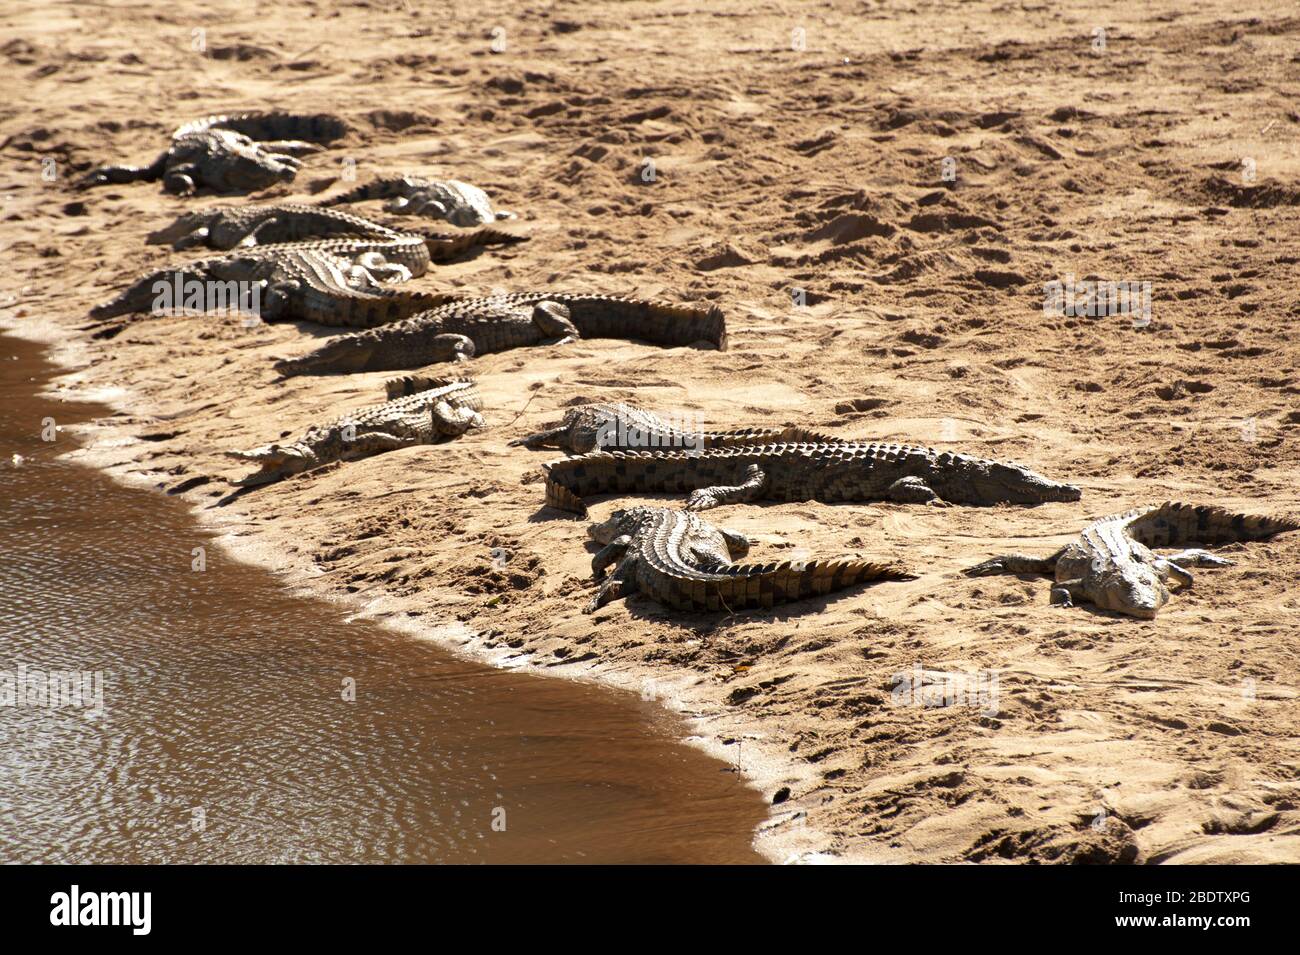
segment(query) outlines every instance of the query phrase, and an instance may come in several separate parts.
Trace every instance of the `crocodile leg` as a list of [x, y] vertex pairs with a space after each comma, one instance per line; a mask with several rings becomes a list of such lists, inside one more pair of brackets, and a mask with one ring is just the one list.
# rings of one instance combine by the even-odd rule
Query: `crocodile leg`
[[887, 489], [886, 496], [888, 500], [898, 503], [935, 503], [940, 502], [939, 495], [916, 476], [909, 476], [898, 479]]
[[[257, 236], [258, 232], [278, 221], [276, 217], [269, 217], [254, 225], [241, 237], [234, 247], [249, 247], [257, 245]], [[206, 238], [207, 229], [201, 230]]]
[[628, 559], [623, 561], [615, 572], [605, 579], [596, 595], [584, 608], [584, 613], [592, 613], [611, 601], [629, 596], [636, 591], [636, 579], [634, 573], [635, 559]]
[[209, 228], [204, 226], [177, 240], [173, 244], [173, 249], [178, 251], [201, 245], [206, 245], [210, 234]]
[[1056, 562], [1062, 552], [1058, 552], [1046, 558], [1039, 558], [1018, 554], [1005, 555], [991, 559], [969, 568], [964, 571], [965, 576], [986, 576], [1006, 574], [1035, 574], [1049, 576], [1054, 575]]
[[718, 530], [725, 540], [730, 557], [734, 560], [747, 555], [752, 543], [748, 536], [721, 526]]
[[445, 333], [433, 337], [431, 344], [434, 356], [432, 363], [445, 362], [461, 362], [468, 361], [476, 355], [476, 348], [472, 339], [467, 336], [453, 333]]
[[252, 312], [258, 312], [258, 316], [265, 321], [273, 321], [289, 314], [293, 298], [299, 287], [298, 283], [289, 281], [270, 284], [264, 280], [261, 282], [263, 299], [260, 305], [260, 310], [248, 309]]
[[356, 260], [346, 271], [348, 285], [351, 290], [365, 294], [382, 294], [386, 286], [403, 283], [412, 279], [412, 272], [406, 267], [398, 263], [389, 263], [380, 253], [367, 253]]
[[354, 453], [362, 456], [381, 453], [406, 447], [414, 443], [413, 439], [397, 436], [384, 432], [373, 431], [359, 434], [348, 444]]
[[1157, 557], [1152, 561], [1152, 565], [1162, 582], [1168, 583], [1171, 579], [1178, 584], [1178, 589], [1185, 589], [1193, 585], [1194, 579], [1193, 575], [1169, 558]]
[[749, 464], [745, 471], [746, 480], [737, 486], [716, 486], [697, 489], [690, 493], [685, 509], [695, 511], [709, 509], [723, 504], [740, 503], [760, 499], [767, 481], [767, 477], [757, 464]]
[[570, 343], [581, 338], [580, 332], [570, 319], [569, 309], [561, 304], [549, 301], [541, 301], [534, 306], [532, 317], [533, 321], [548, 338], [543, 340], [543, 345], [557, 345]]
[[447, 217], [448, 211], [444, 204], [435, 200], [417, 196], [414, 200], [403, 197], [396, 197], [388, 206], [389, 211], [398, 212], [403, 212], [414, 215], [428, 215], [432, 217], [442, 219]]
[[624, 534], [617, 537], [612, 540], [593, 556], [592, 563], [593, 576], [599, 579], [602, 573], [606, 567], [622, 559], [632, 541], [632, 536]]
[[1054, 605], [1069, 607], [1075, 606], [1075, 599], [1086, 599], [1086, 593], [1084, 589], [1082, 579], [1075, 579], [1066, 581], [1059, 581], [1053, 585], [1050, 594], [1049, 602]]
[[290, 154], [273, 152], [267, 154], [272, 161], [296, 171], [300, 169], [302, 165], [302, 161]]
[[384, 285], [397, 284], [409, 281], [413, 276], [412, 270], [401, 264], [387, 261], [381, 252], [367, 252], [357, 258], [354, 270], [359, 269], [365, 272], [370, 283], [376, 291]]
[[480, 428], [484, 426], [484, 420], [478, 412], [468, 407], [456, 407], [444, 400], [439, 400], [431, 409], [434, 432], [438, 434], [461, 435], [471, 428]]
[[174, 166], [169, 170], [163, 179], [164, 190], [172, 194], [184, 196], [192, 195], [197, 189], [195, 178], [198, 174], [197, 167], [190, 164]]
[[323, 147], [318, 144], [297, 140], [274, 140], [270, 141], [259, 141], [258, 143], [264, 150], [273, 154], [274, 158], [282, 160], [286, 156], [290, 157], [317, 153], [322, 151]]
[[1202, 567], [1221, 567], [1232, 566], [1234, 562], [1205, 550], [1196, 548], [1191, 548], [1163, 556], [1163, 559], [1171, 562], [1181, 567], [1189, 566]]

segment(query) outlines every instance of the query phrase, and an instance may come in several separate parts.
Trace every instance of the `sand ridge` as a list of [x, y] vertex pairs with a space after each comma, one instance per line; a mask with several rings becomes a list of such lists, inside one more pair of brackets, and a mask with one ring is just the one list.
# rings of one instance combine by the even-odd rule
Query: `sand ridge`
[[[1094, 517], [1170, 497], [1271, 514], [1298, 513], [1296, 294], [1287, 280], [1300, 256], [1296, 225], [1295, 18], [1213, 1], [1187, 14], [1168, 2], [1011, 8], [1001, 4], [713, 4], [709, 13], [660, 4], [454, 4], [436, 16], [424, 7], [217, 4], [205, 15], [147, 2], [7, 14], [0, 52], [7, 76], [34, 94], [0, 114], [6, 181], [2, 236], [13, 323], [62, 329], [85, 357], [69, 388], [127, 388], [132, 403], [93, 432], [93, 456], [122, 475], [183, 493], [246, 552], [282, 564], [293, 581], [507, 664], [643, 687], [685, 708], [778, 802], [758, 845], [776, 859], [800, 853], [869, 861], [1300, 861], [1296, 733], [1299, 538], [1224, 549], [1237, 566], [1203, 573], [1151, 623], [1049, 606], [1046, 580], [961, 577], [960, 569], [1008, 549], [1048, 554]], [[271, 358], [304, 353], [327, 331], [214, 317], [136, 320], [95, 339], [85, 311], [138, 273], [176, 258], [142, 239], [181, 210], [217, 199], [179, 200], [146, 183], [76, 193], [69, 181], [93, 164], [152, 160], [175, 125], [209, 111], [272, 108], [338, 112], [355, 127], [348, 141], [309, 159], [296, 181], [250, 199], [304, 198], [337, 184], [343, 170], [451, 175], [483, 187], [533, 239], [431, 271], [420, 288], [601, 291], [718, 303], [728, 315], [731, 350], [718, 353], [601, 340], [487, 356], [473, 362], [491, 428], [448, 445], [399, 451], [284, 482], [228, 501], [226, 448], [252, 447], [381, 398], [383, 374], [273, 380]], [[576, 402], [628, 400], [720, 428], [795, 423], [849, 437], [913, 442], [1015, 460], [1084, 488], [1083, 501], [1028, 509], [796, 504], [722, 507], [709, 518], [758, 538], [753, 559], [850, 555], [904, 562], [920, 576], [761, 614], [684, 618], [637, 599], [581, 615], [591, 591], [584, 524], [542, 509], [540, 463], [556, 455], [506, 446]], [[1152, 282], [1152, 318], [1043, 316], [1043, 283], [1069, 275]], [[914, 670], [998, 674], [999, 707], [895, 705], [896, 676]]]

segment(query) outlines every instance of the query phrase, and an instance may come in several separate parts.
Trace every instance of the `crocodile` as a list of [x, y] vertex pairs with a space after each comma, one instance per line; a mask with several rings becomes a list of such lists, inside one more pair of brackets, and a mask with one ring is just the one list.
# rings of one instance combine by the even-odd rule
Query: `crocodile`
[[334, 239], [251, 247], [224, 256], [208, 257], [145, 274], [118, 295], [90, 310], [94, 319], [154, 310], [161, 294], [169, 285], [173, 288], [207, 287], [207, 283], [243, 283], [261, 286], [267, 294], [259, 314], [268, 319], [293, 316], [293, 292], [311, 286], [326, 297], [370, 292], [378, 295], [387, 283], [404, 281], [427, 270], [429, 259], [428, 247], [420, 236], [401, 235], [377, 240], [359, 239]]
[[93, 171], [83, 181], [83, 186], [162, 180], [165, 191], [187, 196], [205, 187], [215, 192], [251, 192], [294, 179], [302, 163], [298, 156], [320, 150], [321, 146], [346, 136], [349, 127], [339, 118], [326, 114], [301, 115], [274, 112], [213, 115], [183, 125], [173, 132], [169, 146], [155, 161], [146, 167], [106, 166]]
[[797, 427], [753, 428], [714, 432], [679, 429], [654, 413], [623, 403], [593, 403], [576, 406], [566, 411], [563, 420], [550, 424], [543, 430], [509, 442], [510, 446], [523, 446], [531, 449], [556, 448], [579, 454], [600, 450], [628, 450], [652, 448], [675, 448], [702, 449], [757, 444], [792, 443], [834, 443], [839, 439]]
[[1195, 547], [1160, 556], [1152, 548], [1171, 548], [1194, 544], [1216, 545], [1263, 540], [1279, 533], [1300, 529], [1300, 521], [1234, 513], [1215, 506], [1167, 502], [1102, 518], [1087, 526], [1076, 540], [1045, 559], [1013, 554], [993, 558], [964, 571], [969, 577], [1002, 574], [1039, 574], [1055, 578], [1050, 602], [1071, 607], [1075, 601], [1086, 601], [1099, 608], [1143, 619], [1153, 619], [1170, 598], [1170, 583], [1179, 591], [1193, 584], [1193, 575], [1185, 568], [1231, 566], [1231, 561]]
[[275, 367], [284, 376], [307, 373], [408, 369], [439, 362], [465, 360], [479, 355], [539, 344], [563, 344], [578, 338], [622, 338], [642, 340], [667, 348], [703, 343], [726, 349], [725, 318], [718, 307], [679, 306], [656, 301], [606, 295], [537, 292], [456, 300], [397, 322], [364, 332], [341, 336], [304, 356], [278, 361]]
[[217, 206], [182, 214], [170, 225], [149, 234], [147, 241], [151, 244], [169, 244], [178, 251], [199, 245], [221, 250], [260, 245], [289, 243], [313, 239], [346, 237], [372, 239], [392, 238], [401, 231], [350, 213], [302, 204], [285, 203], [273, 205]]
[[[282, 203], [274, 205], [216, 206], [203, 210], [184, 213], [171, 224], [150, 234], [149, 244], [169, 243], [177, 250], [203, 245], [218, 250], [301, 242], [316, 239], [346, 238], [384, 241], [404, 237], [417, 236], [423, 240], [430, 262], [447, 261], [473, 247], [527, 241], [527, 235], [493, 229], [481, 229], [470, 232], [455, 230], [447, 231], [391, 225], [353, 214], [304, 204]], [[417, 276], [428, 263], [407, 262]]]
[[299, 319], [326, 325], [368, 328], [387, 323], [464, 298], [461, 293], [438, 293], [389, 287], [425, 273], [433, 260], [443, 260], [470, 246], [520, 241], [523, 237], [488, 229], [454, 236], [399, 234], [374, 239], [336, 238], [241, 248], [228, 255], [202, 259], [144, 275], [116, 297], [90, 310], [95, 319], [154, 310], [161, 287], [181, 287], [186, 283], [248, 283], [262, 287], [257, 313], [266, 320]]
[[386, 389], [390, 401], [348, 414], [329, 424], [309, 428], [301, 438], [287, 444], [274, 443], [247, 451], [226, 452], [229, 456], [258, 463], [261, 470], [231, 483], [238, 486], [254, 486], [268, 483], [336, 461], [353, 460], [409, 446], [436, 443], [484, 426], [481, 398], [473, 380], [446, 378], [405, 378], [389, 382]]
[[374, 199], [389, 199], [384, 208], [391, 212], [445, 220], [454, 225], [468, 227], [514, 217], [510, 212], [494, 211], [486, 194], [475, 186], [456, 180], [439, 181], [420, 177], [392, 176], [378, 178], [348, 191], [319, 201], [319, 206], [331, 206]]
[[1005, 503], [1032, 505], [1053, 501], [1079, 500], [1080, 488], [1052, 481], [1021, 465], [909, 445], [839, 441], [828, 443], [780, 443], [707, 449], [702, 451], [597, 451], [545, 464], [547, 505], [585, 515], [584, 495], [619, 492], [690, 493], [686, 508], [702, 511], [722, 504], [759, 501], [814, 501], [838, 503], [880, 500], [902, 503], [942, 503], [982, 505]]
[[773, 605], [822, 595], [871, 581], [915, 579], [913, 575], [895, 566], [850, 558], [785, 561], [763, 564], [736, 564], [731, 561], [746, 555], [751, 542], [742, 534], [712, 525], [692, 512], [656, 507], [638, 507], [615, 511], [607, 521], [590, 526], [589, 535], [604, 547], [593, 557], [592, 568], [597, 581], [607, 566], [614, 564], [614, 570], [604, 578], [595, 597], [584, 608], [589, 614], [611, 601], [637, 592], [673, 609], [688, 611], [732, 611]]

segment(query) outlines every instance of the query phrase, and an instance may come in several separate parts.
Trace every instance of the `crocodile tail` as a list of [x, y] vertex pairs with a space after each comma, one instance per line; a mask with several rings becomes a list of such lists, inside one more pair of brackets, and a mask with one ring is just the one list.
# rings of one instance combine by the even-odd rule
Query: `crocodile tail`
[[529, 241], [529, 236], [492, 228], [483, 228], [468, 232], [458, 232], [454, 233], [435, 230], [414, 230], [424, 238], [432, 261], [445, 261], [459, 255], [472, 248], [493, 245], [512, 244]]
[[296, 114], [272, 112], [268, 113], [242, 113], [210, 117], [182, 127], [176, 134], [203, 128], [216, 128], [232, 130], [256, 140], [298, 140], [317, 143], [331, 143], [346, 136], [350, 130], [347, 124], [338, 117], [330, 114]]
[[349, 190], [317, 201], [318, 206], [332, 206], [353, 203], [375, 199], [383, 199], [401, 195], [404, 189], [405, 177], [381, 177], [356, 186]]
[[746, 428], [725, 431], [711, 432], [706, 432], [701, 435], [704, 448], [718, 448], [742, 446], [770, 443], [779, 440], [780, 429], [770, 428]]
[[150, 165], [141, 167], [118, 165], [103, 166], [91, 171], [78, 182], [81, 188], [110, 184], [122, 184], [140, 181], [157, 181], [163, 177], [170, 151], [165, 149]]
[[368, 329], [400, 321], [422, 312], [439, 308], [464, 297], [455, 293], [437, 293], [406, 289], [384, 289], [377, 293], [361, 293], [347, 288], [330, 295], [312, 296], [306, 300], [302, 317], [322, 325]]
[[664, 347], [683, 347], [705, 342], [725, 351], [727, 341], [725, 316], [718, 306], [684, 306], [663, 302], [598, 295], [557, 295], [554, 300], [563, 304], [569, 309], [571, 320], [584, 338], [617, 338], [639, 340]]
[[472, 398], [476, 389], [474, 380], [468, 378], [438, 377], [423, 375], [405, 375], [385, 381], [385, 390], [389, 400], [412, 395], [435, 389], [460, 384], [469, 386], [461, 391], [458, 396]]
[[783, 428], [781, 437], [775, 440], [782, 443], [803, 444], [833, 444], [844, 443], [845, 439], [832, 435], [796, 426]]
[[1176, 502], [1166, 502], [1132, 519], [1127, 528], [1128, 535], [1148, 547], [1168, 547], [1195, 544], [1215, 545], [1262, 540], [1287, 531], [1300, 530], [1300, 520], [1289, 517], [1278, 518], [1237, 513], [1212, 505], [1198, 505]]
[[708, 432], [703, 435], [705, 448], [714, 448], [783, 443], [790, 444], [819, 444], [834, 443], [842, 440], [799, 427], [789, 427], [740, 429], [718, 432]]
[[716, 568], [701, 568], [724, 577], [703, 581], [704, 587], [693, 587], [693, 603], [704, 602], [694, 609], [735, 610], [754, 607], [769, 608], [775, 605], [827, 594], [872, 581], [914, 579], [915, 575], [895, 565], [854, 559], [838, 558], [764, 564], [739, 564]]
[[437, 308], [456, 300], [456, 296], [412, 290], [385, 290], [384, 294], [369, 296], [356, 296], [344, 300], [347, 307], [339, 315], [336, 324], [359, 328], [372, 328], [400, 321], [421, 312]]
[[542, 465], [546, 475], [545, 496], [545, 502], [547, 506], [571, 512], [583, 517], [587, 516], [587, 507], [582, 498], [562, 482], [554, 469], [554, 464], [561, 464], [565, 462], [554, 462]]

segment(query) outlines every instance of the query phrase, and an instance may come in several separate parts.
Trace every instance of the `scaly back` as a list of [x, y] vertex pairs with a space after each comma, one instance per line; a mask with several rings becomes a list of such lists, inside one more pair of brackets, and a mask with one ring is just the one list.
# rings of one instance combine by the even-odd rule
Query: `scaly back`
[[1235, 513], [1213, 505], [1195, 505], [1177, 502], [1166, 502], [1158, 506], [1139, 509], [1104, 520], [1122, 523], [1129, 537], [1148, 547], [1170, 547], [1196, 544], [1213, 545], [1262, 540], [1280, 533], [1300, 529], [1300, 521], [1289, 517], [1276, 518]]

